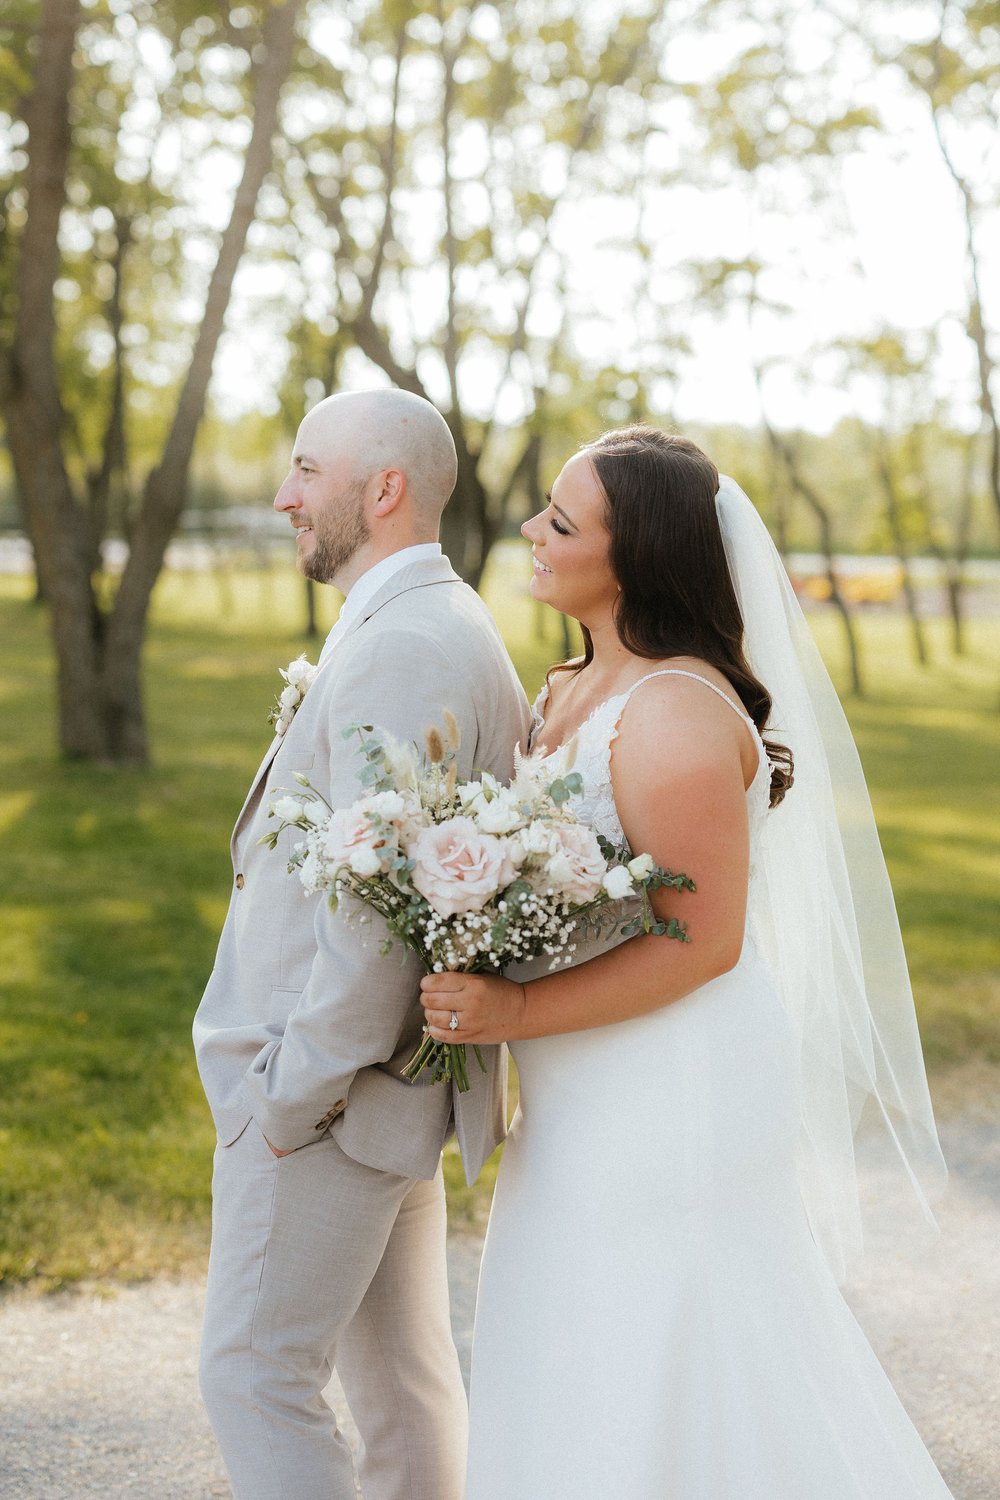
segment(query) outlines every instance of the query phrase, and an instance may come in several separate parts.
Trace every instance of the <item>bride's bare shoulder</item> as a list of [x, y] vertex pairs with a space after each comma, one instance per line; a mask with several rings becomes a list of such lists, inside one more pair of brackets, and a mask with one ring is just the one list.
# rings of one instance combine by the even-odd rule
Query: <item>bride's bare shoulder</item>
[[620, 724], [616, 754], [619, 761], [636, 753], [642, 756], [675, 755], [679, 747], [684, 745], [689, 760], [692, 743], [697, 743], [699, 757], [718, 755], [728, 761], [736, 750], [742, 759], [743, 726], [740, 721], [745, 711], [734, 687], [721, 671], [701, 659], [684, 657], [652, 665], [647, 681], [631, 694]]
[[[736, 689], [723, 672], [705, 660], [694, 657], [676, 657], [659, 662], [651, 663], [640, 693], [634, 693], [631, 701], [637, 705], [643, 699], [653, 703], [669, 700], [675, 703], [688, 703], [696, 711], [699, 703], [712, 713], [721, 706], [717, 693], [722, 692], [742, 714], [744, 709]], [[717, 691], [706, 691], [706, 684]]]

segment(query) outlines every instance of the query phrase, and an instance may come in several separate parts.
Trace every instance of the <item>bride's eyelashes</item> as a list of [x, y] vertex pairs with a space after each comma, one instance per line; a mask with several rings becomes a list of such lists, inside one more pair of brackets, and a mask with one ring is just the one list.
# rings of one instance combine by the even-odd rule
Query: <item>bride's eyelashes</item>
[[[564, 536], [570, 535], [569, 530], [553, 518], [549, 517], [549, 523], [552, 527], [559, 535]], [[551, 509], [552, 503], [551, 491], [546, 491], [544, 497], [548, 503], [548, 505]]]

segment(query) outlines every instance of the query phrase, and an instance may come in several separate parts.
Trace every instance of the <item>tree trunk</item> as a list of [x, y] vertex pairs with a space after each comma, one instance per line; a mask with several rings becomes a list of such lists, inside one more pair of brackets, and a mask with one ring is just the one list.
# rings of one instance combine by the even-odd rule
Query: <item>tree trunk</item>
[[951, 626], [951, 649], [954, 655], [963, 655], [965, 648], [965, 570], [969, 549], [974, 498], [975, 460], [978, 434], [968, 434], [964, 445], [961, 492], [951, 548], [939, 539], [932, 499], [932, 491], [919, 428], [912, 428], [909, 441], [913, 450], [912, 468], [918, 483], [918, 496], [930, 548], [942, 569], [942, 584]]
[[60, 744], [66, 754], [100, 761], [143, 763], [149, 754], [141, 685], [141, 656], [150, 597], [186, 499], [187, 476], [227, 307], [262, 182], [270, 168], [280, 91], [291, 64], [299, 0], [278, 0], [267, 9], [260, 60], [255, 65], [254, 118], [241, 181], [209, 285], [204, 315], [161, 460], [149, 475], [131, 537], [129, 556], [110, 615], [100, 616], [91, 581], [93, 561], [86, 510], [73, 493], [62, 450], [63, 413], [57, 382], [53, 289], [59, 268], [58, 227], [65, 196], [70, 139], [69, 119], [75, 40], [81, 17], [79, 0], [43, 0], [35, 87], [29, 106], [28, 208], [18, 265], [17, 316], [12, 351], [0, 364], [0, 386], [15, 471], [35, 547], [42, 587], [50, 604], [58, 667]]
[[893, 471], [885, 433], [880, 431], [877, 437], [877, 464], [886, 504], [886, 516], [892, 537], [895, 552], [901, 571], [903, 593], [910, 625], [914, 651], [918, 664], [925, 667], [929, 664], [929, 655], [923, 623], [920, 617], [917, 598], [904, 531], [901, 500]]
[[975, 483], [975, 457], [978, 435], [970, 433], [966, 444], [961, 501], [957, 520], [953, 555], [946, 559], [946, 587], [952, 626], [952, 649], [954, 655], [963, 655], [965, 651], [965, 568], [970, 545]]
[[149, 474], [109, 627], [102, 676], [102, 692], [115, 733], [112, 749], [115, 758], [146, 760], [148, 753], [147, 733], [136, 667], [142, 646], [152, 590], [162, 569], [165, 552], [184, 508], [189, 467], [234, 280], [253, 218], [258, 194], [271, 165], [280, 92], [291, 65], [299, 0], [280, 0], [266, 11], [262, 56], [255, 69], [254, 118], [242, 176], [209, 285], [203, 319], [160, 463]]
[[82, 17], [79, 0], [41, 0], [34, 86], [24, 111], [28, 125], [27, 212], [18, 255], [16, 315], [11, 346], [0, 361], [0, 395], [17, 486], [34, 550], [41, 592], [49, 604], [57, 658], [57, 688], [60, 743], [67, 754], [99, 758], [106, 743], [101, 716], [97, 656], [100, 632], [92, 587], [86, 517], [73, 492], [62, 450], [64, 416], [56, 375], [53, 289], [61, 263], [58, 240], [70, 147], [69, 103], [76, 36]]
[[[966, 234], [966, 253], [969, 278], [969, 306], [965, 326], [966, 332], [975, 349], [979, 389], [979, 404], [989, 443], [989, 461], [988, 470], [990, 494], [1000, 521], [1000, 418], [992, 390], [995, 368], [990, 352], [983, 308], [980, 256], [976, 240], [976, 213], [974, 196], [969, 183], [957, 167], [945, 137], [940, 109], [932, 92], [929, 96], [933, 126], [940, 153], [962, 199]], [[935, 73], [940, 80], [940, 61]]]
[[969, 558], [969, 542], [972, 535], [972, 515], [976, 486], [976, 435], [974, 431], [966, 445], [966, 462], [963, 467], [963, 493], [955, 527], [955, 552], [948, 564], [948, 603], [952, 618], [952, 649], [955, 655], [966, 655], [966, 563]]
[[793, 491], [801, 496], [816, 517], [820, 527], [820, 538], [831, 602], [840, 616], [847, 650], [852, 692], [859, 697], [864, 696], [859, 643], [849, 607], [841, 589], [836, 571], [832, 524], [829, 512], [818, 494], [801, 473], [794, 451], [764, 417], [763, 422], [768, 439], [773, 451], [781, 460]]

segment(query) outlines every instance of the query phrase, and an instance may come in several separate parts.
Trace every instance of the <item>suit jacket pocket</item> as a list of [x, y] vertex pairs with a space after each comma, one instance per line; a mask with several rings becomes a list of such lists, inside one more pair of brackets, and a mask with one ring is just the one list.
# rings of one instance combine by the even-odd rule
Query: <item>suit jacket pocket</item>
[[270, 992], [270, 997], [267, 1021], [271, 1024], [276, 1024], [283, 1027], [289, 1016], [297, 1004], [302, 992], [300, 988], [291, 988], [273, 987]]
[[296, 750], [289, 754], [287, 758], [276, 759], [276, 764], [273, 770], [273, 777], [275, 781], [287, 779], [291, 780], [294, 789], [294, 777], [297, 772], [306, 773], [314, 767], [315, 759], [315, 753], [306, 753]]

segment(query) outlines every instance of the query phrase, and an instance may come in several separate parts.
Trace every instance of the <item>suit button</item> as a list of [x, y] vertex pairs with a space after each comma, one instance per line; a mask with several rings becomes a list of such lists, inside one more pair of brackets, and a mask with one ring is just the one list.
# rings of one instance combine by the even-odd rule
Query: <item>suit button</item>
[[235, 883], [237, 890], [243, 890], [245, 883], [245, 878], [242, 872], [236, 874]]
[[339, 1100], [333, 1107], [333, 1113], [340, 1113], [346, 1106], [346, 1100]]

